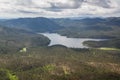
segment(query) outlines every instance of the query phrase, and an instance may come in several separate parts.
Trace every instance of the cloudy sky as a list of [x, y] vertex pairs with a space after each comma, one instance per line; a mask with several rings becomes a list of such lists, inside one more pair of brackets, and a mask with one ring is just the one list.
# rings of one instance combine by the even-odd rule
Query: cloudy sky
[[91, 17], [100, 17], [98, 16], [107, 17], [111, 17], [115, 16], [116, 17], [120, 17], [120, 0], [0, 0], [0, 18], [8, 18], [25, 17], [56, 17], [54, 18], [61, 17], [88, 17], [86, 16]]

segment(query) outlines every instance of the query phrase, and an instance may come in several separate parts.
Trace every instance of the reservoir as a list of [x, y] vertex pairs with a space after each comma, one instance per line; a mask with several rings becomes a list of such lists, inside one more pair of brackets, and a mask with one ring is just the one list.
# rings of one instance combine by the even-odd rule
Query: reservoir
[[63, 45], [70, 48], [90, 48], [87, 46], [83, 45], [83, 42], [86, 41], [101, 41], [105, 39], [99, 39], [85, 38], [69, 38], [65, 36], [62, 36], [56, 33], [39, 33], [49, 38], [51, 41], [49, 45], [49, 46], [58, 45]]

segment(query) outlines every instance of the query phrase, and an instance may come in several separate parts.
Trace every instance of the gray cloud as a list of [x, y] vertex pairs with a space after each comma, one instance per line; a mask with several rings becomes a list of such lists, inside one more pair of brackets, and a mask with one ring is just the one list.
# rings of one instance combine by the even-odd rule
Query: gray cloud
[[55, 9], [53, 8], [61, 9], [75, 9], [80, 7], [84, 0], [70, 0], [66, 2], [63, 2], [59, 3], [61, 2], [53, 3], [51, 2], [52, 7], [51, 8]]
[[109, 0], [103, 0], [105, 1], [101, 0], [83, 0], [86, 2], [92, 4], [90, 5], [94, 5], [99, 6], [105, 8], [110, 8], [111, 7], [110, 3], [111, 5], [111, 1]]
[[27, 11], [23, 10], [18, 10], [18, 12], [26, 14], [38, 14], [38, 12]]
[[0, 0], [0, 17], [30, 17], [44, 16], [45, 17], [61, 17], [78, 16], [84, 16], [89, 14], [90, 17], [90, 15], [93, 16], [120, 16], [119, 13], [120, 15], [120, 10], [119, 6], [120, 4], [120, 0]]

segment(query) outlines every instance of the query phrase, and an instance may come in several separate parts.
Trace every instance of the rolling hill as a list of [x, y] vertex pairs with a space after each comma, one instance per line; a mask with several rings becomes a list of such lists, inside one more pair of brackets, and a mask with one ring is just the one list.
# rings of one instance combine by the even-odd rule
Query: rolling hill
[[32, 47], [41, 46], [45, 46], [49, 44], [50, 40], [46, 37], [43, 37], [45, 36], [38, 34], [40, 35], [31, 32], [19, 29], [11, 28], [0, 26], [0, 53], [5, 51], [6, 53], [9, 49], [10, 51], [15, 50], [15, 51], [19, 49], [19, 48], [28, 47]]
[[118, 17], [101, 18], [85, 18], [81, 19], [80, 17], [80, 19], [76, 18], [78, 19], [70, 18], [60, 18], [50, 19], [42, 17], [37, 17], [39, 18], [26, 18], [12, 19], [8, 20], [0, 21], [1, 24], [8, 27], [13, 27], [21, 29], [23, 29], [35, 32], [55, 32], [68, 37], [75, 37], [92, 38], [114, 38], [119, 37], [120, 33], [119, 31], [120, 29], [120, 18]]
[[24, 29], [36, 32], [52, 32], [61, 28], [62, 27], [58, 25], [58, 24], [51, 20], [47, 18], [39, 17], [35, 18], [23, 18], [13, 19], [2, 21], [1, 22], [2, 25], [9, 27], [13, 27], [21, 29]]
[[[56, 18], [51, 19], [40, 17], [37, 18], [24, 18], [14, 19], [4, 20], [0, 21], [0, 24], [11, 28], [14, 28], [30, 31], [35, 33], [40, 32], [51, 32], [58, 33], [65, 36], [69, 37], [82, 38], [80, 37], [85, 38], [99, 38], [112, 39], [114, 41], [114, 45], [115, 45], [120, 42], [117, 40], [115, 40], [120, 38], [119, 34], [120, 36], [120, 18], [118, 17], [101, 18], [85, 18], [81, 19], [77, 18], [78, 19], [72, 18]], [[111, 47], [112, 46], [110, 42], [106, 43]], [[93, 46], [98, 45], [100, 46], [100, 44], [96, 44]], [[14, 33], [15, 30], [11, 31], [12, 32]], [[101, 46], [104, 46], [104, 44], [102, 45], [101, 43]], [[37, 43], [37, 40], [36, 41]]]
[[118, 17], [112, 17], [108, 18], [92, 18], [76, 19], [62, 19], [64, 18], [58, 19], [51, 19], [61, 26], [65, 27], [64, 28], [64, 29], [59, 30], [58, 33], [62, 35], [64, 35], [68, 37], [76, 37], [91, 38], [116, 38], [120, 37], [119, 34], [120, 36], [120, 18]]

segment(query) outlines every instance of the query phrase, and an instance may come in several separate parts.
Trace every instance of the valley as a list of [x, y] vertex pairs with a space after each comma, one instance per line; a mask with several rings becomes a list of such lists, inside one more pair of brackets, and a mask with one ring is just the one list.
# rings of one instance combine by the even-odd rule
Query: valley
[[0, 80], [120, 80], [120, 0], [0, 0]]
[[[102, 18], [80, 19], [62, 19], [64, 18], [56, 19], [51, 19], [40, 17], [38, 18], [23, 18], [7, 20], [1, 20], [0, 23], [0, 76], [0, 80], [119, 80], [120, 78], [120, 39], [119, 33], [120, 27], [120, 19], [119, 17], [115, 18], [108, 18], [100, 19]], [[84, 40], [80, 43], [81, 39], [83, 39]], [[48, 34], [46, 36], [46, 33], [50, 33]], [[52, 36], [54, 40], [51, 39]], [[106, 39], [108, 40], [103, 40]], [[83, 43], [84, 45], [81, 44]]]
[[[120, 18], [118, 17], [99, 18], [87, 18], [79, 19], [63, 18], [50, 18], [50, 19], [42, 17], [37, 17], [39, 18], [21, 18], [8, 20], [4, 20], [0, 21], [0, 24], [7, 27], [17, 28], [19, 29], [28, 31], [34, 33], [46, 33], [44, 32], [53, 33], [57, 33], [63, 36], [65, 36], [69, 38], [85, 38], [102, 39], [109, 39], [111, 40], [107, 42], [107, 43], [108, 46], [112, 47], [112, 44], [111, 46], [110, 41], [113, 41], [113, 45], [119, 44], [120, 42], [119, 43], [120, 35], [119, 37], [120, 33]], [[99, 45], [101, 44], [98, 44], [100, 48], [101, 47], [108, 47], [106, 46], [102, 45], [102, 46]], [[106, 43], [106, 42], [103, 41], [102, 43]], [[113, 46], [116, 47], [120, 47], [118, 46]], [[96, 46], [97, 44], [98, 42], [96, 42]]]

